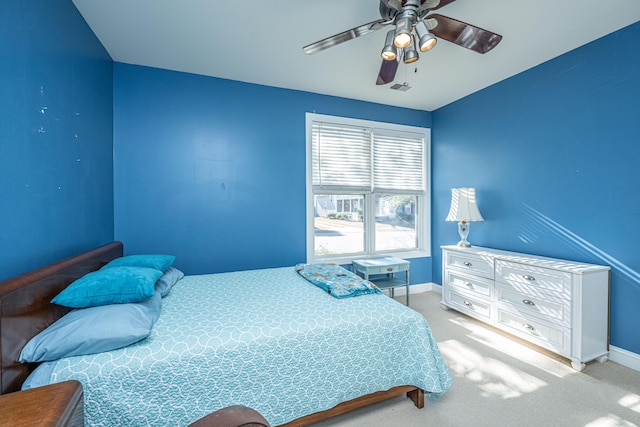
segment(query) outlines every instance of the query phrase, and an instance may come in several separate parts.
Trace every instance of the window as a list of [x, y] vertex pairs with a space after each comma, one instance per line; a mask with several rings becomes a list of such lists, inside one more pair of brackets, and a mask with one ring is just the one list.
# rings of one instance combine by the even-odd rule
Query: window
[[370, 255], [428, 256], [430, 219], [428, 202], [429, 148], [429, 129], [328, 116], [307, 113], [307, 261], [324, 260], [340, 261]]

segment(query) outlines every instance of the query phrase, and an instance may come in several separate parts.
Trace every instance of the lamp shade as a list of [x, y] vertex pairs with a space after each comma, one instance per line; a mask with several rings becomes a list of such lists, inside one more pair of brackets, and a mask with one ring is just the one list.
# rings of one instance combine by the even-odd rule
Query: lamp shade
[[478, 208], [476, 200], [475, 188], [452, 188], [451, 208], [445, 221], [465, 221], [469, 222], [476, 221], [482, 221], [484, 220]]
[[394, 30], [390, 30], [387, 34], [384, 47], [381, 53], [382, 59], [386, 61], [395, 60], [397, 57], [397, 49], [393, 42], [394, 36]]
[[412, 40], [411, 36], [412, 22], [409, 16], [405, 15], [397, 18], [395, 31], [394, 42], [395, 46], [399, 48], [405, 48], [411, 44]]

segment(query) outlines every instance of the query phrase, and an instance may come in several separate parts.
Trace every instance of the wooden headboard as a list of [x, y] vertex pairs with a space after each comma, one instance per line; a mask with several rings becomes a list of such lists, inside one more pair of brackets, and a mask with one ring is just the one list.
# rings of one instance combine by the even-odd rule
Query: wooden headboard
[[0, 372], [0, 394], [19, 390], [22, 384], [31, 371], [38, 365], [34, 364], [24, 364], [17, 362], [20, 352], [26, 343], [34, 336], [68, 312], [70, 309], [50, 303], [51, 299], [75, 280], [90, 272], [98, 269], [111, 260], [123, 256], [123, 246], [121, 242], [113, 242], [108, 244], [20, 275], [0, 283]]

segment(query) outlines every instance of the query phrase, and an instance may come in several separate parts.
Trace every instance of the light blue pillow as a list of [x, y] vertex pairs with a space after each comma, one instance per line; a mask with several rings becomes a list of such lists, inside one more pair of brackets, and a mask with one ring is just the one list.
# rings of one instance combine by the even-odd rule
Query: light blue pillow
[[25, 345], [20, 354], [19, 361], [23, 363], [49, 361], [57, 360], [63, 357], [91, 354], [117, 349], [134, 343], [148, 336], [160, 314], [162, 300], [159, 291], [153, 297], [143, 302], [135, 303], [106, 305], [74, 310], [68, 313], [34, 337]]
[[39, 364], [34, 371], [32, 371], [22, 385], [20, 390], [25, 390], [51, 384], [51, 376], [54, 370], [57, 363], [56, 361], [51, 361]]
[[107, 268], [119, 266], [142, 267], [153, 268], [159, 270], [164, 273], [170, 266], [172, 266], [175, 260], [175, 256], [158, 254], [146, 254], [142, 255], [133, 255], [117, 258], [106, 264], [103, 268]]
[[169, 267], [162, 277], [156, 282], [155, 287], [156, 291], [160, 293], [163, 298], [168, 295], [171, 289], [175, 284], [179, 280], [185, 276], [183, 272], [174, 267]]
[[160, 271], [152, 268], [136, 267], [113, 267], [89, 273], [72, 283], [65, 289], [53, 298], [51, 302], [56, 304], [73, 308], [81, 308], [118, 303], [127, 303], [143, 301], [155, 295], [155, 283], [164, 274]]

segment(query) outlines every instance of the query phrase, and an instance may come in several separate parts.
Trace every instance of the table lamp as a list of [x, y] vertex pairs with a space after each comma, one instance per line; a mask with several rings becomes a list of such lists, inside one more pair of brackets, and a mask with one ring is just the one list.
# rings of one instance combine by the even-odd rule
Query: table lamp
[[475, 188], [451, 188], [452, 194], [450, 210], [445, 221], [458, 221], [458, 231], [461, 239], [457, 244], [458, 247], [471, 247], [471, 244], [466, 240], [469, 233], [470, 222], [475, 221], [482, 221], [484, 220], [477, 206], [476, 199]]

